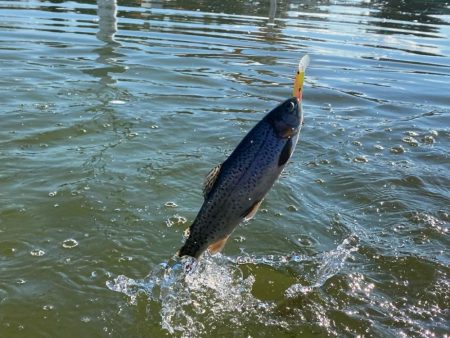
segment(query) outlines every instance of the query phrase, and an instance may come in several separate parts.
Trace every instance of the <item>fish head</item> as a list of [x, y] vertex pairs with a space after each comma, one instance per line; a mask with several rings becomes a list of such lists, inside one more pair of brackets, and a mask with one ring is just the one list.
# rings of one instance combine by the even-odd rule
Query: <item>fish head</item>
[[292, 137], [297, 134], [300, 130], [301, 126], [303, 122], [303, 115], [302, 111], [301, 102], [297, 97], [293, 97], [283, 102], [271, 111], [267, 116], [269, 122], [273, 127], [278, 136], [282, 138], [288, 138]]

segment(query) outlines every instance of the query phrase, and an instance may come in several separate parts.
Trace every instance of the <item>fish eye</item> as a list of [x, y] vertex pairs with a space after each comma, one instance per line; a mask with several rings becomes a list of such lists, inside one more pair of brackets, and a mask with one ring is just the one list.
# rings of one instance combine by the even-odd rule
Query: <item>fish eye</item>
[[295, 106], [294, 102], [290, 101], [287, 108], [288, 108], [288, 112], [293, 112], [295, 107]]

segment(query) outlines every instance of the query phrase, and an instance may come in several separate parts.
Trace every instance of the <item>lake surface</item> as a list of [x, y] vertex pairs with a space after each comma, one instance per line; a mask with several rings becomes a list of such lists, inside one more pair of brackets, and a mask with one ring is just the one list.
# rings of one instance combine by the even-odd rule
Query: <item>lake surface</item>
[[[353, 337], [448, 337], [450, 330], [450, 5], [443, 1], [170, 1], [53, 1], [0, 1], [0, 337]], [[305, 122], [296, 152], [254, 219], [236, 229], [221, 255], [203, 257], [194, 273], [184, 276], [180, 263], [171, 258], [183, 243], [183, 233], [193, 220], [202, 203], [202, 181], [210, 169], [224, 160], [246, 133], [269, 109], [290, 96], [295, 67], [304, 53], [311, 56], [303, 98]]]

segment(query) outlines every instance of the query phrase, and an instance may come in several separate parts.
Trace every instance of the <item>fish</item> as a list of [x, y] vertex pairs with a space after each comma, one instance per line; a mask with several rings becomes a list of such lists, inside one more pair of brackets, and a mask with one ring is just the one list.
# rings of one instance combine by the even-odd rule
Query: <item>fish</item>
[[246, 135], [227, 159], [221, 164], [214, 167], [205, 178], [203, 188], [204, 201], [194, 221], [189, 228], [187, 239], [177, 254], [181, 257], [188, 256], [198, 259], [207, 249], [212, 255], [220, 252], [235, 229], [241, 222], [248, 221], [254, 217], [264, 198], [280, 175], [294, 152], [303, 122], [302, 97], [305, 70], [309, 63], [309, 57], [306, 55], [301, 59], [295, 76], [292, 96], [279, 104], [261, 119]]

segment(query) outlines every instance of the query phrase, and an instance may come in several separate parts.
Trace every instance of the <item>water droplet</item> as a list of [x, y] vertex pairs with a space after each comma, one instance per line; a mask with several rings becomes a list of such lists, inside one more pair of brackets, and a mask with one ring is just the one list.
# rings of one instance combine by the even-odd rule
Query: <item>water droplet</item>
[[57, 191], [52, 191], [54, 192], [49, 192], [48, 195], [49, 197], [53, 197], [57, 195]]
[[427, 144], [431, 144], [435, 143], [435, 140], [433, 136], [431, 135], [426, 135], [420, 140], [424, 143]]
[[183, 236], [186, 238], [188, 238], [190, 234], [190, 228], [186, 228], [183, 233]]
[[127, 256], [123, 256], [119, 258], [118, 261], [118, 262], [122, 263], [124, 262], [128, 262], [133, 260], [133, 257]]
[[179, 215], [174, 215], [166, 220], [165, 222], [168, 227], [170, 227], [174, 225], [181, 225], [186, 223], [187, 221], [188, 220], [184, 217]]
[[385, 149], [384, 148], [383, 146], [379, 144], [375, 144], [374, 147], [375, 149], [380, 151]]
[[34, 250], [30, 251], [30, 254], [33, 256], [39, 257], [45, 255], [45, 252], [43, 250], [39, 249], [33, 249]]
[[366, 157], [362, 156], [358, 156], [354, 158], [353, 161], [357, 163], [367, 163], [368, 161], [368, 159]]
[[122, 100], [111, 100], [110, 103], [113, 104], [122, 105], [120, 104], [125, 104], [126, 102]]
[[54, 309], [54, 306], [50, 304], [46, 305], [45, 305], [41, 308], [46, 311], [50, 311]]
[[247, 239], [243, 236], [237, 236], [237, 237], [233, 239], [237, 242], [243, 242]]
[[87, 316], [84, 316], [80, 318], [81, 321], [85, 323], [89, 323], [91, 320], [91, 318]]
[[176, 203], [169, 201], [170, 202], [166, 202], [164, 205], [165, 207], [174, 208], [178, 206]]
[[287, 298], [291, 298], [298, 297], [299, 294], [306, 294], [312, 291], [312, 288], [309, 286], [304, 286], [300, 284], [293, 284], [285, 291], [285, 295]]
[[401, 154], [405, 152], [405, 150], [403, 146], [401, 145], [397, 146], [395, 146], [390, 149], [391, 152], [395, 154]]
[[69, 238], [71, 239], [67, 239], [62, 242], [62, 247], [65, 248], [72, 249], [70, 248], [75, 248], [79, 244], [75, 239]]
[[293, 205], [289, 205], [287, 208], [288, 211], [293, 212], [299, 211], [298, 210], [298, 208], [297, 207]]
[[22, 279], [18, 279], [16, 282], [17, 285], [22, 285], [26, 283], [26, 280]]
[[410, 136], [407, 136], [405, 137], [401, 140], [411, 146], [415, 146], [414, 147], [418, 146], [419, 143], [418, 142], [414, 137]]

